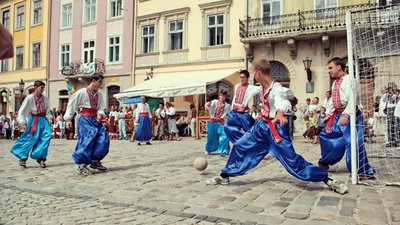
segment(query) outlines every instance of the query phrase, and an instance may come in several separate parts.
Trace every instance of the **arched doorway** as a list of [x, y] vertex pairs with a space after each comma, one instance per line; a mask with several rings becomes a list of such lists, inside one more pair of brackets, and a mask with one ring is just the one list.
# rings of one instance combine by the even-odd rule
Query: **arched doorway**
[[271, 70], [270, 72], [273, 79], [282, 84], [282, 86], [289, 88], [290, 86], [290, 81], [289, 72], [286, 66], [282, 63], [278, 61], [272, 61], [270, 62]]
[[116, 85], [112, 85], [112, 86], [107, 87], [108, 99], [108, 108], [109, 110], [111, 106], [114, 106], [119, 107], [120, 103], [119, 102], [114, 96], [114, 94], [116, 94], [120, 92], [120, 87]]
[[68, 94], [68, 90], [60, 90], [59, 93], [59, 108], [64, 112], [65, 112], [68, 104], [68, 99], [69, 95]]
[[207, 85], [206, 90], [206, 101], [210, 101], [214, 99], [218, 99], [219, 92], [222, 90], [223, 90], [227, 91], [228, 95], [226, 98], [226, 100], [229, 104], [231, 101], [231, 99], [233, 95], [233, 86], [227, 81], [223, 80], [219, 81], [219, 82]]

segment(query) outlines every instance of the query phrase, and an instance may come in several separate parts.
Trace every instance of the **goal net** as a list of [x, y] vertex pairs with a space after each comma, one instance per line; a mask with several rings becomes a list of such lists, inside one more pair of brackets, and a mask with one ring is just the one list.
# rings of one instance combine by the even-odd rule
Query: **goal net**
[[[394, 114], [396, 106], [400, 98], [399, 94], [400, 84], [400, 4], [374, 8], [347, 13], [347, 40], [351, 47], [348, 50], [348, 57], [349, 63], [353, 68], [349, 68], [350, 73], [354, 71], [356, 85], [353, 85], [354, 95], [358, 97], [361, 101], [364, 120], [364, 125], [361, 127], [364, 131], [364, 142], [357, 141], [352, 137], [356, 143], [357, 147], [365, 146], [369, 164], [376, 169], [375, 179], [367, 179], [356, 174], [352, 174], [354, 180], [358, 183], [374, 185], [400, 185], [400, 117], [396, 117]], [[359, 160], [353, 160], [352, 164], [357, 163], [357, 170], [365, 165], [358, 165]], [[352, 155], [359, 154], [357, 152]]]

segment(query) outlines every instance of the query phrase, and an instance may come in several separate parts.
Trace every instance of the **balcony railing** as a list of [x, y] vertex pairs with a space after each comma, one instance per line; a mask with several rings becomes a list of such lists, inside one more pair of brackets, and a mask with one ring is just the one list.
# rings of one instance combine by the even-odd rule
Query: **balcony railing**
[[82, 61], [78, 61], [72, 62], [68, 65], [64, 66], [61, 71], [61, 73], [65, 76], [72, 76], [79, 75], [83, 76], [88, 75], [92, 75], [93, 73], [97, 73], [104, 74], [105, 70], [104, 61], [96, 58], [94, 62], [85, 63]]
[[289, 34], [293, 35], [308, 31], [308, 33], [327, 32], [331, 30], [345, 30], [345, 15], [347, 10], [359, 10], [376, 7], [376, 4], [364, 4], [352, 5], [340, 7], [306, 11], [298, 11], [298, 13], [289, 14], [277, 16], [260, 18], [249, 18], [246, 20], [240, 20], [240, 38], [252, 38], [267, 37], [271, 38], [277, 35], [282, 35]]

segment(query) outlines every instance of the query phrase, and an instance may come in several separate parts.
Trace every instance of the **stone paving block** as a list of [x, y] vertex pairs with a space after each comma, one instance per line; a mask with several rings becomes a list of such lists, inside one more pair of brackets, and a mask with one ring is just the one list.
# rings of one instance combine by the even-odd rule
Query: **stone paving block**
[[339, 197], [327, 196], [321, 196], [321, 197], [318, 202], [317, 205], [320, 206], [330, 206], [337, 207], [339, 205], [340, 199]]
[[286, 207], [291, 203], [283, 201], [278, 201], [276, 202], [275, 202], [271, 205], [273, 206], [285, 208]]
[[248, 212], [255, 213], [259, 213], [265, 210], [263, 209], [265, 208], [249, 205], [245, 207], [244, 210]]
[[354, 213], [354, 208], [347, 207], [343, 207], [341, 210], [340, 208], [339, 215], [345, 217], [350, 217], [354, 216], [355, 212]]
[[360, 220], [360, 222], [365, 223], [369, 223], [378, 225], [383, 224], [388, 224], [388, 219], [385, 211], [376, 210], [372, 208], [370, 210], [362, 209], [357, 212], [357, 215]]
[[310, 219], [316, 220], [329, 221], [333, 221], [337, 213], [336, 209], [334, 208], [318, 206], [314, 206], [310, 213]]
[[308, 218], [310, 212], [310, 208], [308, 207], [302, 207], [298, 206], [300, 207], [288, 207], [285, 213], [284, 212], [284, 216], [285, 218], [300, 219], [304, 219]]
[[292, 206], [298, 206], [311, 207], [313, 205], [317, 198], [313, 196], [301, 195], [303, 196], [299, 196], [295, 201], [290, 204]]

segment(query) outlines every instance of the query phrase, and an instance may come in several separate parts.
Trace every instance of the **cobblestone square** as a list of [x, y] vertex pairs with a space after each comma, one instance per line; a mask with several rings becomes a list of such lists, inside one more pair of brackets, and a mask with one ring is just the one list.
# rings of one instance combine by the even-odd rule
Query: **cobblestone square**
[[[71, 157], [76, 141], [52, 139], [46, 169], [41, 169], [37, 163], [31, 159], [27, 161], [27, 168], [19, 167], [18, 160], [9, 151], [14, 142], [1, 140], [0, 168], [0, 224], [228, 224], [372, 224], [400, 224], [399, 207], [400, 197], [398, 187], [372, 187], [350, 184], [350, 175], [346, 170], [344, 161], [330, 169], [332, 176], [346, 182], [349, 187], [349, 193], [343, 196], [332, 192], [322, 183], [304, 182], [293, 177], [287, 173], [277, 160], [270, 156], [264, 159], [256, 169], [241, 177], [232, 178], [229, 186], [208, 186], [203, 182], [214, 175], [225, 165], [227, 158], [216, 155], [204, 155], [205, 139], [197, 140], [183, 138], [181, 142], [154, 141], [152, 146], [139, 146], [135, 143], [124, 141], [111, 141], [110, 153], [102, 163], [109, 168], [107, 172], [84, 177], [75, 173], [76, 166], [72, 161]], [[316, 163], [320, 154], [319, 145], [303, 143], [303, 139], [296, 137], [294, 143], [296, 150], [311, 162]], [[193, 162], [196, 157], [206, 157], [209, 167], [203, 172], [196, 171], [193, 167]]]

